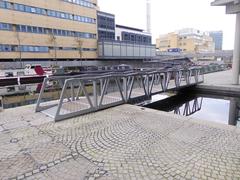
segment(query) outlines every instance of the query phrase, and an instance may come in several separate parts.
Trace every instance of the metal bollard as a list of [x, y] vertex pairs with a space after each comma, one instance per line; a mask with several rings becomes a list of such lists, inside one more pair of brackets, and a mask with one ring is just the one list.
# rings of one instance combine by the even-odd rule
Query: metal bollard
[[3, 99], [0, 95], [0, 112], [4, 111], [3, 110]]

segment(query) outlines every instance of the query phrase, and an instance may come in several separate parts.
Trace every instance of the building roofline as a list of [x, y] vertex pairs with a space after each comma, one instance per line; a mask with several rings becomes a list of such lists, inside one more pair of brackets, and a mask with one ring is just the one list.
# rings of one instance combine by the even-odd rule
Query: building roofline
[[142, 29], [135, 28], [121, 25], [116, 24], [117, 29], [118, 28], [122, 28], [126, 29], [131, 30], [142, 32], [144, 32], [144, 30]]
[[213, 6], [224, 6], [228, 4], [235, 3], [239, 3], [239, 0], [216, 0], [210, 4]]
[[113, 14], [101, 11], [97, 11], [97, 13], [98, 13], [110, 16], [115, 17], [115, 15]]

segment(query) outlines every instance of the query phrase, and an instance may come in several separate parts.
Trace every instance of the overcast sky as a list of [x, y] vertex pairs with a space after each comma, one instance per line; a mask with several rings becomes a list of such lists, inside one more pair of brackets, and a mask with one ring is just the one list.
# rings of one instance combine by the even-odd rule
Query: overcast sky
[[[224, 35], [223, 49], [233, 49], [234, 42], [235, 22], [235, 15], [225, 15], [225, 7], [218, 7], [210, 6], [210, 3], [214, 0], [152, 0], [152, 25], [153, 43], [155, 43], [155, 39], [161, 34], [163, 34], [177, 30], [183, 28], [195, 28], [204, 31], [219, 30], [223, 30]], [[115, 14], [116, 18], [116, 23], [119, 24], [139, 28], [146, 29], [146, 0], [98, 0], [99, 6], [101, 11], [103, 11]]]

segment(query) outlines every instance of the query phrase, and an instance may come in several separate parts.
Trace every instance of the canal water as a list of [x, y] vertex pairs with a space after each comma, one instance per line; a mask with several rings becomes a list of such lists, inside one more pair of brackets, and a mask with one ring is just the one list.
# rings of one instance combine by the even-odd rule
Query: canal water
[[232, 125], [240, 127], [240, 98], [234, 97], [228, 97], [212, 95], [202, 94], [191, 94], [187, 94], [169, 95], [157, 95], [157, 97], [153, 97], [151, 103], [144, 106], [146, 107], [154, 109], [168, 112], [185, 116], [192, 117], [201, 121], [202, 120], [211, 121], [224, 124]]

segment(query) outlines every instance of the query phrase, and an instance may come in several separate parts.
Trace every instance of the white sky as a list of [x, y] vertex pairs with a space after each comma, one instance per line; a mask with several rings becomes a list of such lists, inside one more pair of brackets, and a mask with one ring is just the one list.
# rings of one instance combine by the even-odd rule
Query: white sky
[[[210, 6], [210, 3], [215, 0], [152, 0], [152, 25], [153, 43], [155, 43], [155, 39], [161, 34], [163, 34], [184, 28], [195, 28], [204, 31], [219, 30], [223, 30], [224, 36], [223, 49], [233, 49], [234, 42], [235, 22], [235, 15], [225, 15], [225, 7], [220, 7]], [[146, 29], [146, 15], [145, 0], [98, 0], [99, 6], [101, 11], [108, 12], [116, 15], [116, 23], [119, 24], [139, 28]]]

